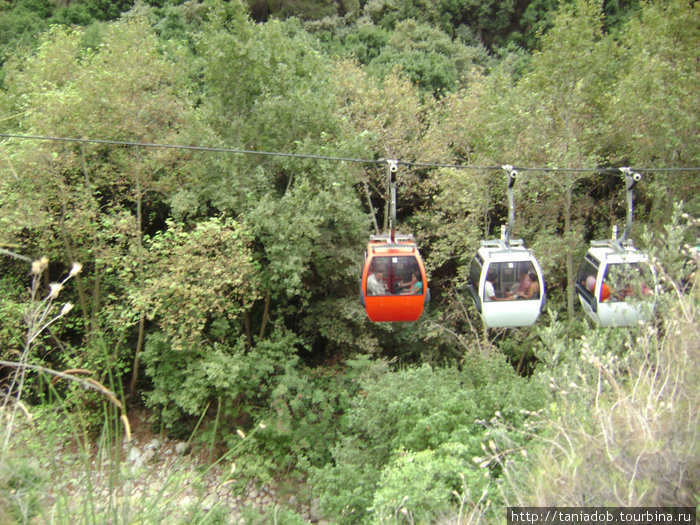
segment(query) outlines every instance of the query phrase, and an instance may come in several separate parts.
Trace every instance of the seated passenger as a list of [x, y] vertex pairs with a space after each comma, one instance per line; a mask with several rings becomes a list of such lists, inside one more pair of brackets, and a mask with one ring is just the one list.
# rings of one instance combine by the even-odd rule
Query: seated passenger
[[527, 293], [529, 289], [533, 282], [531, 275], [535, 275], [531, 272], [529, 272], [527, 268], [522, 267], [520, 273], [519, 282], [513, 285], [510, 290], [512, 294], [521, 296]]
[[637, 296], [638, 292], [640, 292], [642, 296], [647, 296], [653, 293], [651, 289], [645, 284], [641, 282], [639, 289], [635, 289], [635, 288], [632, 284], [628, 283], [621, 290], [618, 294], [614, 294], [615, 297], [620, 300], [624, 300], [627, 298], [633, 298]]
[[491, 276], [490, 274], [485, 282], [484, 289], [484, 300], [488, 302], [496, 299], [496, 295], [494, 287], [492, 282], [489, 280]]
[[[586, 289], [592, 294], [594, 294], [596, 283], [596, 278], [591, 275], [587, 277], [585, 285]], [[610, 290], [606, 283], [602, 283], [601, 290], [600, 302], [604, 302], [606, 300], [610, 297]]]
[[534, 272], [529, 272], [527, 281], [530, 283], [527, 289], [524, 293], [520, 292], [520, 293], [514, 295], [515, 298], [526, 299], [526, 300], [535, 299], [539, 299], [539, 284], [536, 276]]
[[384, 295], [388, 294], [388, 289], [386, 285], [383, 280], [383, 276], [381, 272], [374, 272], [369, 275], [367, 279], [366, 287], [367, 291], [367, 295]]
[[493, 282], [495, 282], [497, 278], [496, 272], [490, 272], [487, 276], [487, 280], [485, 281], [484, 292], [484, 301], [488, 302], [491, 301], [501, 301], [512, 300], [516, 298], [512, 293], [508, 292], [505, 297], [497, 297]]
[[418, 278], [417, 274], [414, 271], [411, 276], [411, 280], [407, 282], [403, 283], [399, 283], [397, 287], [400, 293], [405, 294], [420, 295], [423, 291], [423, 284], [422, 280]]
[[420, 295], [423, 294], [423, 283], [422, 279], [417, 279], [416, 281], [410, 289], [412, 294], [416, 295]]

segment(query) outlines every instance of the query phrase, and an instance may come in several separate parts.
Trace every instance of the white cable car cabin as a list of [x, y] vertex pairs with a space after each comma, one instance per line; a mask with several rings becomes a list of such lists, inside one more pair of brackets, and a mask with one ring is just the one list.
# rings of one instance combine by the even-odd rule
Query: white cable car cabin
[[468, 287], [476, 308], [486, 327], [520, 327], [533, 325], [545, 307], [546, 301], [545, 285], [541, 269], [532, 252], [524, 247], [522, 240], [511, 240], [510, 235], [514, 227], [514, 183], [518, 173], [511, 165], [503, 165], [507, 175], [507, 194], [509, 206], [508, 225], [502, 227], [502, 235], [500, 240], [490, 240], [482, 241], [481, 246], [471, 263]]
[[598, 326], [609, 327], [632, 326], [649, 319], [653, 311], [658, 290], [656, 275], [645, 254], [636, 250], [629, 238], [633, 220], [633, 188], [642, 178], [639, 173], [635, 173], [629, 168], [620, 168], [625, 177], [627, 206], [627, 223], [621, 239], [616, 238], [617, 227], [613, 228], [612, 240], [593, 241], [580, 266], [575, 287], [579, 299], [584, 311]]
[[504, 240], [482, 241], [481, 246], [471, 263], [468, 287], [475, 305], [486, 327], [516, 327], [529, 326], [535, 323], [546, 304], [545, 285], [540, 267], [532, 252], [523, 246], [522, 240], [503, 241]]
[[636, 250], [630, 243], [623, 244], [612, 241], [593, 241], [580, 266], [575, 286], [583, 311], [598, 325], [604, 327], [619, 327], [636, 325], [641, 321], [649, 320], [653, 311], [657, 287], [656, 275], [645, 254]]

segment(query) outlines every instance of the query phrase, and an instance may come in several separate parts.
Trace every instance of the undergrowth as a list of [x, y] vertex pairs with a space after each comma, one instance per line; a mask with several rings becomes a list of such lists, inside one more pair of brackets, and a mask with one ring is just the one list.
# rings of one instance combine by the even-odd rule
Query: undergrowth
[[[62, 281], [50, 283], [45, 294], [42, 277], [48, 268], [48, 259], [32, 261], [30, 297], [23, 314], [26, 327], [22, 351], [16, 361], [2, 361], [1, 366], [13, 371], [2, 385], [0, 412], [2, 427], [2, 448], [0, 452], [0, 525], [34, 523], [71, 524], [75, 522], [89, 524], [112, 523], [219, 523], [223, 517], [222, 510], [216, 503], [205, 508], [200, 504], [206, 492], [197, 488], [210, 470], [237, 452], [237, 445], [202, 471], [190, 468], [182, 458], [176, 457], [168, 464], [166, 475], [145, 485], [143, 468], [126, 461], [132, 448], [130, 423], [124, 408], [123, 397], [93, 378], [91, 370], [77, 369], [58, 371], [33, 363], [31, 359], [36, 343], [44, 331], [67, 316], [73, 307], [70, 303], [57, 304], [61, 288], [82, 269], [76, 263]], [[43, 404], [31, 406], [23, 401], [25, 383], [30, 374], [34, 374], [43, 394]], [[72, 388], [60, 388], [66, 382], [98, 397], [90, 404], [71, 401], [77, 392]], [[180, 501], [184, 490], [193, 486], [195, 499], [185, 506]], [[98, 417], [102, 422], [95, 433], [95, 422]]]

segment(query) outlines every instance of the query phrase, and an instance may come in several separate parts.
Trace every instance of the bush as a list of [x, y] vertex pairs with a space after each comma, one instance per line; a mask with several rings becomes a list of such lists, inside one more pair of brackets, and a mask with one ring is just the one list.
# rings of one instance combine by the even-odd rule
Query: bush
[[223, 344], [201, 344], [193, 348], [175, 350], [164, 334], [157, 333], [150, 336], [144, 349], [143, 358], [147, 375], [151, 378], [152, 387], [146, 394], [147, 405], [157, 408], [163, 425], [170, 430], [181, 429], [177, 432], [184, 436], [191, 432], [196, 421], [218, 397], [223, 403], [221, 417], [230, 421], [232, 427], [245, 425], [248, 420], [258, 418], [264, 410], [277, 382], [277, 378], [297, 363], [294, 346], [296, 338], [290, 334], [276, 332], [247, 352], [243, 338], [234, 346]]
[[470, 448], [460, 443], [451, 442], [442, 445], [436, 450], [429, 449], [418, 452], [399, 451], [398, 456], [388, 464], [381, 473], [373, 499], [371, 511], [376, 520], [381, 522], [386, 518], [405, 518], [408, 522], [430, 523], [438, 516], [448, 513], [459, 501], [462, 484], [466, 482], [471, 491], [481, 493], [487, 486], [490, 480], [483, 475], [483, 471], [474, 466], [470, 454]]
[[[261, 423], [242, 445], [239, 460], [246, 475], [265, 480], [284, 475], [292, 479], [306, 479], [309, 469], [321, 467], [332, 460], [331, 447], [339, 437], [339, 417], [349, 409], [352, 397], [361, 386], [358, 378], [374, 376], [384, 369], [382, 362], [373, 362], [365, 357], [357, 357], [341, 365], [313, 368], [288, 366], [283, 373], [271, 379], [272, 388], [268, 398], [261, 400], [261, 406], [255, 417]], [[233, 435], [226, 441], [232, 446], [238, 438]]]
[[[381, 520], [391, 509], [401, 507], [412, 513], [427, 514], [445, 510], [457, 489], [462, 488], [462, 477], [473, 485], [467, 488], [473, 493], [480, 492], [485, 480], [483, 472], [478, 472], [472, 458], [481, 453], [484, 442], [489, 439], [485, 422], [496, 416], [513, 428], [520, 428], [526, 420], [525, 413], [540, 410], [548, 396], [538, 383], [518, 377], [501, 356], [484, 357], [468, 355], [461, 370], [454, 367], [432, 368], [426, 366], [405, 368], [361, 383], [362, 388], [353, 399], [351, 407], [343, 419], [341, 436], [333, 448], [333, 463], [314, 471], [313, 483], [324, 511], [343, 523], [365, 522], [369, 519]], [[503, 437], [513, 449], [525, 440], [522, 436], [510, 430]]]
[[[185, 438], [192, 433], [202, 415], [206, 414], [196, 440], [216, 446], [224, 444], [228, 450], [236, 448], [237, 479], [242, 482], [252, 478], [267, 482], [281, 475], [304, 478], [310, 466], [319, 467], [331, 460], [331, 446], [336, 440], [339, 416], [349, 408], [352, 395], [359, 387], [358, 379], [384, 367], [365, 358], [354, 359], [342, 366], [309, 368], [302, 365], [297, 355], [298, 338], [278, 327], [268, 337], [247, 351], [243, 341], [233, 348], [223, 344], [201, 345], [195, 349], [174, 351], [163, 334], [157, 333], [149, 337], [143, 355], [147, 375], [151, 378], [152, 387], [146, 394], [146, 402], [159, 416], [161, 424], [174, 436]], [[241, 433], [247, 437], [241, 443]]]

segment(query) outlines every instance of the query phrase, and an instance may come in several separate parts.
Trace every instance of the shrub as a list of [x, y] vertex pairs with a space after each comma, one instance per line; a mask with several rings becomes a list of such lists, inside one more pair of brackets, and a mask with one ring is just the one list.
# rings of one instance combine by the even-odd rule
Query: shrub
[[[540, 437], [533, 442], [529, 460], [509, 465], [509, 478], [516, 481], [508, 485], [507, 498], [535, 506], [566, 505], [658, 506], [663, 505], [696, 506], [694, 498], [700, 488], [700, 447], [697, 437], [700, 414], [697, 409], [700, 399], [697, 343], [700, 333], [694, 320], [683, 320], [675, 316], [667, 319], [660, 328], [646, 326], [621, 333], [612, 338], [596, 333], [570, 343], [570, 347], [579, 357], [578, 362], [549, 368], [552, 389], [557, 394], [549, 417], [542, 421]], [[610, 340], [625, 340], [620, 347], [611, 349]]]
[[483, 471], [474, 466], [470, 454], [470, 448], [460, 443], [451, 442], [442, 445], [436, 450], [427, 449], [417, 452], [399, 451], [396, 457], [382, 470], [373, 499], [371, 511], [376, 520], [381, 522], [386, 518], [404, 518], [408, 521], [430, 523], [438, 516], [448, 513], [458, 502], [463, 483], [467, 482], [472, 491], [480, 493], [487, 487], [489, 479], [483, 475]]
[[[298, 478], [304, 478], [308, 467], [322, 465], [331, 460], [331, 446], [338, 434], [338, 418], [349, 408], [352, 395], [360, 386], [356, 379], [374, 373], [383, 366], [364, 358], [357, 358], [341, 366], [310, 368], [302, 365], [297, 355], [298, 337], [280, 328], [275, 328], [268, 337], [247, 351], [243, 339], [234, 348], [223, 344], [204, 344], [189, 350], [173, 350], [164, 334], [156, 333], [149, 337], [143, 355], [147, 375], [151, 378], [152, 387], [146, 394], [146, 402], [159, 416], [161, 424], [173, 435], [185, 437], [192, 433], [202, 415], [207, 413], [197, 434], [197, 441], [238, 449], [236, 477], [241, 483], [250, 478], [268, 482], [282, 474]], [[239, 431], [247, 436], [242, 443]]]
[[[339, 420], [341, 415], [349, 409], [352, 397], [361, 386], [358, 378], [377, 376], [384, 368], [383, 364], [362, 356], [337, 365], [314, 368], [299, 366], [287, 366], [283, 372], [269, 381], [272, 388], [267, 399], [262, 399], [255, 418], [262, 426], [257, 427], [254, 434], [249, 436], [242, 445], [239, 460], [245, 474], [265, 480], [284, 474], [291, 479], [307, 479], [309, 468], [318, 468], [332, 460], [332, 447], [340, 433]], [[230, 445], [236, 442], [238, 436], [232, 436], [226, 441]]]
[[[408, 511], [424, 514], [444, 510], [453, 497], [453, 492], [462, 486], [462, 476], [471, 483], [470, 492], [480, 492], [485, 474], [474, 475], [475, 468], [472, 458], [481, 452], [488, 431], [484, 423], [496, 415], [515, 429], [521, 427], [526, 419], [525, 413], [541, 409], [546, 398], [545, 390], [536, 383], [519, 377], [501, 356], [484, 357], [468, 355], [461, 371], [455, 367], [433, 368], [426, 366], [406, 368], [360, 384], [362, 388], [352, 400], [352, 406], [344, 417], [341, 436], [333, 448], [333, 463], [314, 471], [313, 482], [324, 512], [344, 523], [364, 522], [368, 519], [379, 519], [389, 511], [392, 505], [403, 505]], [[525, 439], [509, 429], [508, 436], [511, 447], [516, 447]]]

